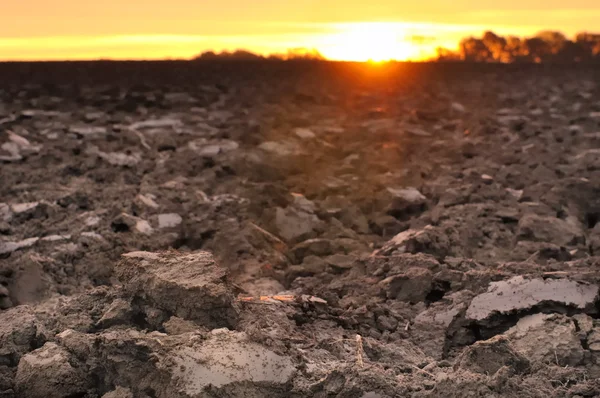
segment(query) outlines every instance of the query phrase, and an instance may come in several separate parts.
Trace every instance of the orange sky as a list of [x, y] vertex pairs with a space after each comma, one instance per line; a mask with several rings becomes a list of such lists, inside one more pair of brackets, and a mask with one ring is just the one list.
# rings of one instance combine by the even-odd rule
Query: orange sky
[[14, 1], [4, 0], [0, 10], [0, 60], [70, 59], [138, 59], [187, 58], [206, 50], [230, 50], [242, 48], [261, 53], [283, 52], [287, 49], [296, 47], [315, 48], [331, 59], [365, 60], [370, 59], [417, 59], [430, 55], [438, 45], [453, 47], [462, 36], [478, 34], [489, 28], [501, 34], [527, 35], [545, 29], [558, 29], [569, 35], [582, 31], [599, 31], [600, 2], [590, 0], [573, 0], [569, 2], [554, 0], [507, 0], [500, 2], [489, 0], [433, 0], [420, 2], [397, 0], [374, 1], [354, 0], [252, 0], [222, 0], [218, 1], [196, 0], [106, 0], [95, 2], [76, 0], [30, 0]]

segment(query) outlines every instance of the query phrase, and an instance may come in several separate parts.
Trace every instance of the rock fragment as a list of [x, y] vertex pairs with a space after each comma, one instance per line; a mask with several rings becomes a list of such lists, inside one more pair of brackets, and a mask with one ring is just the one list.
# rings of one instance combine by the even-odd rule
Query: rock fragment
[[456, 102], [452, 102], [451, 105], [451, 109], [456, 112], [460, 113], [464, 113], [466, 111], [465, 106], [460, 103]]
[[0, 310], [4, 310], [9, 308], [13, 306], [12, 300], [10, 298], [10, 293], [8, 289], [4, 286], [0, 284]]
[[324, 260], [329, 267], [335, 272], [342, 272], [351, 269], [356, 261], [356, 257], [351, 255], [335, 254], [324, 258]]
[[9, 222], [12, 218], [12, 212], [9, 205], [5, 203], [0, 203], [0, 221]]
[[600, 352], [600, 327], [596, 326], [591, 332], [587, 338], [588, 349], [594, 352]]
[[179, 226], [182, 222], [182, 218], [179, 214], [173, 213], [165, 213], [167, 214], [162, 214], [158, 215], [158, 225], [159, 229], [173, 228]]
[[103, 395], [102, 398], [134, 398], [134, 396], [130, 389], [118, 386], [116, 389]]
[[140, 129], [155, 128], [178, 127], [182, 125], [182, 121], [178, 119], [168, 118], [163, 118], [161, 119], [154, 119], [136, 122], [130, 125], [129, 128], [135, 130]]
[[156, 197], [152, 194], [148, 194], [144, 195], [140, 194], [135, 198], [144, 205], [150, 208], [156, 209], [160, 207], [159, 206], [155, 201]]
[[270, 153], [280, 156], [286, 156], [293, 155], [299, 153], [299, 149], [294, 143], [290, 142], [284, 142], [266, 141], [259, 145], [258, 148]]
[[295, 263], [300, 263], [305, 257], [313, 255], [314, 256], [325, 256], [333, 254], [333, 246], [331, 241], [327, 239], [317, 239], [309, 239], [300, 243], [295, 246], [290, 250], [289, 255]]
[[315, 133], [309, 129], [307, 128], [296, 128], [294, 132], [295, 132], [295, 135], [302, 139], [311, 139], [316, 137]]
[[278, 207], [275, 213], [275, 226], [277, 230], [277, 235], [289, 242], [299, 241], [303, 238], [310, 238], [321, 225], [321, 222], [316, 215], [291, 207], [282, 208]]
[[425, 210], [427, 199], [423, 194], [413, 187], [406, 188], [402, 188], [398, 189], [394, 188], [387, 188], [387, 192], [391, 195], [391, 202], [386, 209], [388, 214], [400, 219], [404, 219], [408, 218]]
[[18, 214], [20, 214], [28, 212], [37, 208], [40, 203], [41, 202], [29, 202], [27, 203], [20, 203], [11, 205], [11, 209], [13, 213]]
[[7, 130], [8, 137], [8, 141], [4, 143], [0, 146], [0, 161], [13, 162], [22, 160], [24, 156], [34, 153], [38, 153], [42, 147], [41, 145], [34, 145], [24, 137]]
[[98, 126], [72, 126], [69, 128], [69, 132], [84, 137], [89, 137], [103, 135], [107, 134], [108, 131], [106, 127]]
[[131, 305], [128, 301], [121, 299], [116, 299], [105, 311], [101, 318], [98, 320], [97, 325], [104, 328], [120, 324], [126, 324], [130, 321], [133, 311]]
[[71, 329], [66, 329], [55, 336], [56, 341], [61, 346], [66, 348], [67, 350], [78, 358], [89, 358], [93, 350], [95, 339], [95, 335], [85, 333]]
[[412, 267], [401, 273], [389, 276], [381, 281], [379, 283], [388, 298], [403, 301], [416, 302], [423, 301], [431, 290], [433, 275], [429, 270], [417, 267]]
[[420, 230], [410, 229], [398, 234], [388, 241], [379, 249], [374, 252], [373, 255], [393, 255], [405, 253], [409, 253], [424, 252], [442, 258], [446, 256], [450, 245], [449, 239], [447, 235], [447, 231], [441, 231], [430, 225], [429, 225]]
[[139, 233], [146, 235], [151, 235], [154, 231], [152, 227], [148, 221], [139, 218], [125, 213], [124, 212], [112, 221], [111, 226], [112, 230], [117, 233], [122, 232], [128, 232], [134, 230]]
[[188, 144], [188, 147], [197, 153], [198, 155], [206, 157], [211, 157], [216, 156], [220, 154], [230, 152], [238, 149], [239, 147], [238, 142], [231, 140], [220, 140], [208, 141], [201, 139], [202, 140], [193, 141]]
[[16, 242], [0, 242], [0, 255], [9, 254], [18, 250], [31, 247], [36, 244], [39, 240], [39, 238], [35, 237], [26, 239]]
[[97, 147], [90, 147], [87, 151], [87, 153], [95, 155], [102, 159], [113, 166], [132, 167], [138, 164], [142, 160], [140, 154], [136, 153], [131, 154], [122, 152], [112, 152], [108, 153], [100, 151]]

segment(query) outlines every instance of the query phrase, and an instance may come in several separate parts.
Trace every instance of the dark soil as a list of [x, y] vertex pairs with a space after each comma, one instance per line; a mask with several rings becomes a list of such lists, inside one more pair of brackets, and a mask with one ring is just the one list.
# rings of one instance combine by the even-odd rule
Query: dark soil
[[310, 62], [101, 62], [91, 63], [0, 64], [0, 397], [364, 397], [600, 397], [600, 328], [598, 295], [600, 276], [600, 72], [581, 66], [418, 64], [371, 65]]

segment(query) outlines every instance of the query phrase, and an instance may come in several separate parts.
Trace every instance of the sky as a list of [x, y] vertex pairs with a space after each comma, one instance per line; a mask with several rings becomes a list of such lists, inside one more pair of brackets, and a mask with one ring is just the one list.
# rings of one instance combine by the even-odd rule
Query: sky
[[576, 32], [600, 30], [600, 2], [596, 0], [572, 0], [568, 2], [555, 0], [451, 0], [371, 0], [218, 0], [111, 0], [95, 1], [73, 0], [0, 0], [0, 60], [125, 59], [189, 58], [207, 50], [226, 50], [245, 49], [263, 54], [285, 52], [290, 48], [314, 48], [330, 59], [352, 60], [419, 59], [432, 55], [437, 46], [454, 48], [462, 37], [481, 34], [486, 29], [501, 34], [530, 35], [542, 30], [559, 30], [572, 37]]

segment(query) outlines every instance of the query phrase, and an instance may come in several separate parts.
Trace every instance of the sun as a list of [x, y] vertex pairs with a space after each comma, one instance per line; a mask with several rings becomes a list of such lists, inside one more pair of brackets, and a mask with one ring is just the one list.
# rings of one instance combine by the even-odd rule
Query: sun
[[338, 25], [338, 32], [327, 35], [324, 39], [324, 43], [320, 47], [322, 54], [327, 58], [333, 60], [356, 61], [370, 61], [379, 62], [391, 60], [406, 60], [419, 58], [419, 47], [404, 39], [404, 34], [400, 25], [392, 23], [374, 23], [351, 23]]

